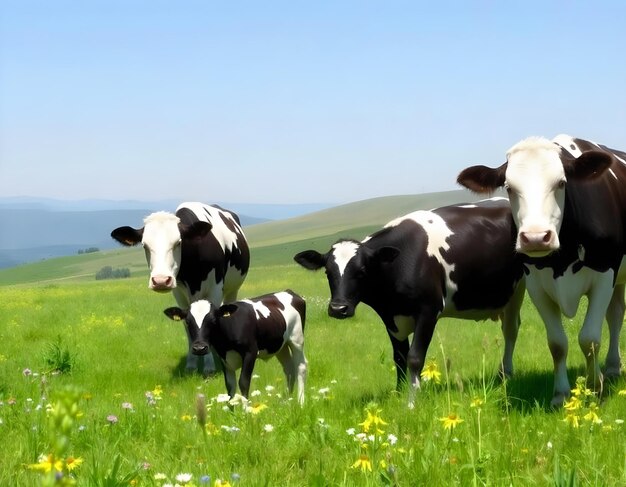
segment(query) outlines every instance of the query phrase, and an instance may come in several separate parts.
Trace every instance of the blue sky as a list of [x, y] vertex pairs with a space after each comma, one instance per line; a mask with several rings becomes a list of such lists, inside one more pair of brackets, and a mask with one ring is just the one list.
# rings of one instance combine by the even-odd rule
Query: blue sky
[[354, 1], [277, 2], [157, 1], [57, 1], [3, 0], [0, 4], [0, 196], [26, 195], [70, 199], [94, 198], [155, 200], [168, 199], [257, 203], [343, 203], [380, 196], [459, 189], [454, 180], [461, 169], [474, 164], [500, 165], [509, 146], [528, 136], [567, 133], [626, 150], [626, 28], [626, 2], [444, 1], [440, 2]]

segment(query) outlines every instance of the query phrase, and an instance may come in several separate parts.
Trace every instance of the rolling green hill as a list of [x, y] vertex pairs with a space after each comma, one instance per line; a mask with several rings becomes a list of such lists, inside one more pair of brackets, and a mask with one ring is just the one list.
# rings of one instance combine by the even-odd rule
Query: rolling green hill
[[[292, 263], [293, 255], [302, 250], [313, 248], [325, 252], [339, 237], [361, 239], [394, 218], [419, 209], [428, 209], [453, 203], [475, 201], [479, 198], [463, 190], [455, 191], [409, 195], [390, 196], [360, 201], [309, 214], [299, 217], [247, 226], [245, 231], [251, 246], [252, 266], [259, 266]], [[84, 281], [94, 281], [96, 272], [105, 266], [130, 269], [132, 276], [148, 275], [143, 250], [139, 248], [121, 248], [115, 250], [57, 258], [0, 270], [0, 285], [6, 285], [63, 280]]]

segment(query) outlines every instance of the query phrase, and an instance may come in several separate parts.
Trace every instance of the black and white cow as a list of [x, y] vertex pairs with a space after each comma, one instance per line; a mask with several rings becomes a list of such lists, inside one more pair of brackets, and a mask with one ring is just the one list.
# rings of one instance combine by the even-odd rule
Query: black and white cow
[[577, 338], [587, 361], [587, 384], [601, 393], [603, 377], [599, 367], [598, 355], [601, 339], [601, 327], [605, 314], [609, 325], [610, 339], [605, 368], [606, 375], [620, 375], [619, 339], [624, 313], [624, 285], [626, 278], [624, 259], [626, 252], [626, 153], [567, 135], [560, 135], [552, 140], [536, 137], [526, 139], [513, 146], [507, 153], [507, 161], [498, 168], [475, 166], [465, 169], [458, 177], [458, 183], [477, 193], [489, 193], [502, 186], [508, 191], [516, 227], [516, 250], [530, 257], [527, 283], [529, 294], [546, 326], [548, 344], [553, 358], [555, 378], [553, 404], [560, 405], [571, 394], [566, 367], [568, 343], [561, 320], [561, 313], [571, 318], [576, 314], [582, 295], [588, 296], [588, 309]]
[[[156, 212], [145, 218], [143, 228], [137, 229], [127, 226], [117, 228], [110, 234], [114, 239], [128, 247], [142, 243], [150, 270], [148, 286], [152, 290], [162, 292], [172, 291], [179, 307], [188, 311], [192, 302], [206, 298], [214, 306], [219, 306], [224, 302], [236, 301], [239, 290], [248, 272], [250, 256], [247, 242], [237, 214], [218, 207], [196, 202], [187, 202], [179, 205], [174, 214], [166, 212]], [[198, 364], [198, 356], [192, 353], [192, 338], [188, 336], [189, 346], [186, 369], [195, 370]], [[210, 353], [204, 360], [204, 373], [208, 375], [216, 371], [213, 358]]]
[[185, 320], [185, 325], [192, 340], [192, 352], [204, 356], [212, 346], [222, 360], [225, 382], [228, 394], [233, 398], [236, 391], [236, 370], [242, 368], [238, 385], [243, 396], [248, 397], [253, 370], [257, 357], [264, 359], [276, 356], [283, 368], [290, 394], [296, 381], [298, 386], [297, 396], [299, 403], [303, 405], [307, 366], [304, 351], [304, 328], [306, 312], [306, 303], [301, 297], [291, 291], [287, 291], [270, 294], [226, 304], [216, 307], [206, 300], [197, 301], [192, 304], [189, 312], [176, 307], [168, 308], [163, 312], [170, 318], [176, 320]]
[[[514, 252], [515, 230], [508, 201], [502, 197], [476, 203], [448, 206], [428, 211], [417, 211], [389, 222], [384, 228], [361, 241], [343, 240], [334, 244], [326, 255], [310, 249], [294, 256], [295, 261], [307, 269], [314, 270], [324, 267], [328, 278], [331, 294], [328, 312], [331, 317], [344, 318], [352, 316], [359, 301], [368, 305], [382, 318], [392, 344], [397, 376], [397, 389], [406, 379], [407, 363], [410, 374], [409, 389], [409, 408], [414, 406], [415, 392], [419, 385], [426, 354], [438, 319], [444, 317], [480, 320], [501, 318], [505, 347], [500, 372], [509, 376], [513, 371], [512, 357], [520, 322], [519, 313], [524, 294], [522, 258]], [[408, 338], [412, 333], [413, 337], [410, 348]]]

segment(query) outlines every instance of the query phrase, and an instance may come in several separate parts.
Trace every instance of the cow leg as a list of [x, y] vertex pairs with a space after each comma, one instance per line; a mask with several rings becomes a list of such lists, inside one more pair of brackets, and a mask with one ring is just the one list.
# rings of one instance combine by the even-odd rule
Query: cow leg
[[208, 377], [213, 375], [217, 372], [216, 363], [216, 359], [217, 355], [211, 348], [208, 353], [203, 356], [203, 376]]
[[510, 378], [513, 374], [513, 355], [519, 328], [521, 322], [520, 311], [522, 305], [525, 292], [525, 284], [523, 280], [517, 286], [509, 301], [504, 309], [504, 314], [502, 320], [502, 331], [504, 339], [504, 353], [499, 372], [500, 377], [505, 378]]
[[611, 273], [605, 273], [598, 278], [588, 296], [588, 308], [584, 320], [583, 325], [579, 332], [578, 337], [579, 344], [586, 360], [586, 367], [587, 387], [599, 393], [602, 393], [603, 377], [600, 369], [599, 360], [599, 353], [601, 341], [601, 334], [603, 321], [614, 292]]
[[609, 345], [607, 353], [604, 373], [606, 377], [619, 377], [621, 372], [621, 362], [619, 345], [620, 334], [626, 308], [624, 297], [625, 288], [625, 284], [619, 284], [615, 286], [612, 297], [607, 310], [606, 317], [609, 329]]
[[551, 406], [561, 406], [570, 394], [570, 386], [567, 374], [567, 369], [566, 362], [568, 351], [568, 339], [562, 324], [560, 307], [543, 291], [539, 282], [535, 282], [529, 277], [527, 280], [528, 290], [530, 297], [538, 312], [545, 326], [548, 344], [553, 359], [554, 369], [554, 380], [553, 397], [551, 401]]
[[291, 353], [293, 370], [295, 371], [297, 379], [297, 398], [298, 402], [301, 406], [304, 404], [305, 390], [305, 386], [307, 374], [307, 361], [304, 354], [303, 348], [303, 344], [292, 343], [289, 344]]
[[406, 383], [407, 363], [407, 357], [409, 349], [409, 343], [408, 339], [400, 340], [396, 339], [390, 332], [388, 327], [387, 330], [391, 343], [393, 351], [393, 358], [395, 365], [397, 377], [396, 390], [399, 391], [403, 388]]
[[237, 383], [235, 370], [231, 369], [226, 363], [223, 363], [223, 370], [225, 382], [225, 387], [226, 385], [227, 392], [231, 399], [235, 397], [236, 391], [236, 385]]
[[290, 394], [293, 392], [293, 388], [295, 383], [296, 372], [292, 358], [289, 346], [285, 344], [281, 349], [276, 355], [276, 357], [280, 362], [286, 377], [287, 382], [288, 390]]
[[239, 386], [241, 393], [245, 398], [249, 398], [249, 392], [251, 381], [252, 376], [257, 356], [257, 349], [246, 352], [243, 357], [242, 366], [239, 381]]
[[437, 320], [437, 310], [428, 308], [421, 310], [415, 321], [416, 324], [414, 334], [407, 356], [407, 363], [410, 377], [409, 386], [409, 394], [408, 405], [409, 409], [413, 409], [415, 405], [415, 398], [416, 392], [420, 387], [420, 375], [424, 366], [426, 354], [429, 347]]

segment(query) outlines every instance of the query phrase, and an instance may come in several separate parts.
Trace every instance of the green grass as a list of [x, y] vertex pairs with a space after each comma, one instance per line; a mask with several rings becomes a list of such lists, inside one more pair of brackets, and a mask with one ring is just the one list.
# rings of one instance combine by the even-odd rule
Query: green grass
[[[193, 485], [201, 485], [201, 476], [224, 479], [241, 486], [390, 485], [626, 485], [625, 397], [617, 392], [626, 388], [624, 379], [611, 386], [597, 413], [604, 423], [595, 425], [583, 418], [578, 429], [564, 421], [565, 412], [551, 410], [552, 367], [542, 325], [528, 301], [522, 311], [523, 323], [515, 356], [516, 377], [502, 385], [494, 379], [503, 346], [498, 324], [443, 320], [438, 326], [428, 355], [442, 374], [441, 384], [425, 382], [414, 410], [406, 409], [406, 393], [394, 393], [395, 376], [390, 347], [384, 327], [370, 309], [361, 304], [354, 319], [337, 321], [326, 315], [328, 292], [324, 274], [309, 272], [291, 264], [253, 266], [240, 297], [291, 288], [307, 298], [306, 352], [310, 367], [304, 408], [287, 399], [281, 367], [275, 360], [257, 363], [252, 388], [260, 393], [251, 398], [254, 406], [267, 406], [256, 414], [244, 412], [241, 406], [225, 410], [215, 399], [226, 390], [221, 377], [208, 379], [183, 373], [186, 338], [180, 324], [171, 322], [161, 312], [174, 301], [171, 296], [149, 292], [143, 276], [117, 281], [58, 282], [0, 287], [0, 404], [0, 485], [40, 486], [47, 477], [27, 467], [37, 462], [40, 455], [55, 452], [84, 461], [74, 471], [77, 486], [131, 485], [160, 486], [167, 481], [154, 479], [161, 472], [174, 485], [177, 473], [191, 473]], [[572, 382], [583, 370], [583, 358], [576, 343], [578, 319], [566, 325], [571, 344], [569, 362]], [[361, 431], [368, 411], [385, 422], [369, 430], [366, 450], [354, 437]], [[455, 413], [464, 421], [447, 431], [441, 419]], [[78, 258], [76, 272], [100, 265], [96, 259], [82, 264]], [[205, 395], [207, 409], [197, 410], [197, 394]], [[62, 364], [66, 373], [55, 373], [55, 364]], [[204, 429], [198, 424], [206, 413]], [[123, 263], [126, 250], [118, 257]]]

